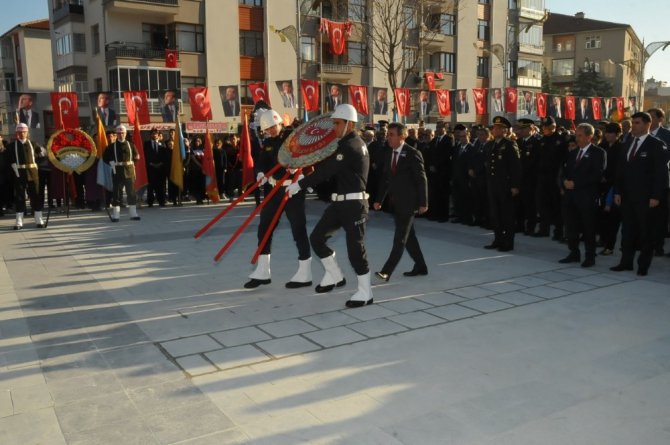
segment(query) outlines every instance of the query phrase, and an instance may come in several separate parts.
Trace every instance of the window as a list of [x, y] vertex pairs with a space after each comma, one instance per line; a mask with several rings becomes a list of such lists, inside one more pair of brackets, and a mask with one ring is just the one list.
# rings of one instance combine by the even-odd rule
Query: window
[[521, 59], [518, 60], [517, 71], [518, 85], [521, 86], [541, 87], [542, 79], [542, 62]]
[[158, 99], [158, 91], [168, 89], [181, 90], [181, 79], [179, 70], [169, 70], [158, 68], [131, 68], [117, 67], [109, 70], [109, 80], [110, 90], [117, 92], [132, 90], [134, 86], [146, 85], [148, 93], [150, 99]]
[[301, 53], [301, 57], [303, 61], [317, 61], [316, 50], [316, 40], [314, 37], [306, 36], [302, 36], [300, 40]]
[[77, 72], [79, 73], [57, 74], [56, 81], [56, 89], [60, 92], [76, 92], [78, 97], [78, 101], [86, 101], [86, 96], [88, 92], [88, 80], [86, 72]]
[[430, 56], [430, 65], [433, 70], [437, 71], [441, 71], [449, 73], [455, 73], [455, 53], [438, 52]]
[[488, 77], [489, 75], [489, 58], [487, 57], [477, 57], [477, 76], [480, 77]]
[[204, 43], [204, 29], [203, 25], [177, 23], [179, 24], [174, 25], [174, 40], [176, 43], [177, 47], [180, 51], [191, 52], [204, 52], [205, 48]]
[[508, 0], [508, 7], [510, 10], [514, 10], [518, 9], [518, 0]]
[[559, 76], [574, 76], [574, 59], [557, 59], [552, 61], [552, 75]]
[[71, 42], [71, 34], [67, 34], [62, 36], [56, 40], [56, 55], [60, 56], [72, 53]]
[[367, 65], [367, 48], [365, 43], [359, 42], [348, 42], [347, 46], [348, 54], [348, 63], [351, 65]]
[[414, 29], [417, 27], [416, 12], [415, 8], [412, 6], [403, 6], [404, 20], [407, 29]]
[[601, 47], [601, 43], [600, 36], [587, 36], [585, 40], [585, 49], [594, 49], [599, 48]]
[[264, 55], [262, 35], [262, 32], [252, 31], [240, 31], [239, 37], [240, 41], [240, 56], [261, 57]]
[[528, 30], [528, 32], [524, 31], [519, 33], [519, 44], [531, 46], [538, 48], [543, 47], [543, 26], [533, 25]]
[[479, 40], [489, 40], [489, 24], [487, 20], [478, 20], [478, 28], [477, 35]]
[[574, 36], [554, 36], [552, 43], [554, 52], [569, 52], [574, 50], [575, 40]]
[[545, 3], [544, 0], [518, 0], [517, 3], [519, 3], [521, 7], [532, 10], [545, 12], [544, 11], [545, 7]]
[[366, 16], [366, 10], [365, 6], [366, 0], [349, 0], [348, 11], [348, 18], [354, 21], [364, 22], [367, 21]]
[[202, 87], [206, 86], [206, 78], [202, 77], [182, 76], [181, 78], [182, 96], [183, 94], [182, 100], [189, 104], [188, 88], [197, 87]]
[[263, 5], [263, 0], [239, 0], [239, 4], [241, 5], [252, 6], [262, 7]]
[[590, 71], [598, 73], [600, 72], [600, 66], [599, 62], [595, 62], [589, 61], [588, 59], [584, 61], [583, 68], [586, 71]]
[[405, 47], [404, 50], [404, 66], [403, 66], [405, 70], [410, 70], [414, 68], [417, 56], [416, 57], [417, 52], [416, 48], [409, 47]]
[[93, 54], [98, 54], [100, 51], [100, 40], [99, 25], [97, 24], [91, 27], [91, 32], [92, 50]]
[[73, 50], [76, 52], [86, 52], [85, 34], [81, 33], [74, 33], [73, 36]]
[[168, 35], [167, 26], [160, 24], [156, 24], [142, 23], [142, 41], [149, 49], [165, 49], [168, 45]]
[[430, 29], [435, 32], [438, 32], [445, 35], [456, 35], [456, 23], [455, 16], [450, 14], [434, 14], [430, 16]]
[[478, 3], [481, 4], [489, 4], [490, 2], [490, 0], [478, 0]]
[[16, 84], [13, 73], [5, 73], [0, 75], [0, 91], [6, 91], [11, 92], [16, 91]]
[[103, 83], [102, 78], [95, 78], [94, 81], [94, 90], [92, 91], [103, 91]]

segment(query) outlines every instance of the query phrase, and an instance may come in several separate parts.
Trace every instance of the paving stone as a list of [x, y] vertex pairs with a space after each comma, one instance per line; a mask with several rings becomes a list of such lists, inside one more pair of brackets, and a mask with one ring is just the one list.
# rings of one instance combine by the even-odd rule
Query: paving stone
[[496, 300], [492, 298], [485, 297], [483, 298], [475, 299], [466, 301], [458, 304], [481, 312], [487, 313], [507, 309], [513, 307], [513, 305], [500, 301]]
[[220, 369], [225, 369], [248, 365], [251, 364], [269, 360], [269, 357], [252, 345], [243, 345], [230, 348], [223, 349], [205, 354], [206, 357]]
[[71, 433], [66, 435], [68, 445], [114, 444], [133, 445], [159, 445], [158, 441], [149, 427], [143, 423], [140, 419], [129, 419], [122, 422], [105, 425], [100, 427], [85, 431]]
[[205, 334], [200, 336], [185, 338], [161, 343], [161, 345], [172, 357], [177, 357], [221, 349], [221, 345]]
[[244, 433], [240, 427], [228, 429], [227, 430], [181, 442], [178, 445], [246, 445], [251, 443], [249, 436]]
[[11, 392], [12, 401], [14, 409], [14, 413], [23, 413], [33, 411], [44, 408], [50, 407], [54, 405], [54, 401], [46, 383], [34, 386], [14, 389]]
[[524, 289], [521, 292], [547, 299], [560, 297], [571, 293], [571, 292], [552, 287], [546, 286], [539, 286], [537, 287]]
[[46, 408], [26, 413], [22, 413], [2, 418], [0, 418], [0, 443], [3, 445], [26, 445], [30, 444], [49, 445], [66, 445], [58, 420], [54, 414], [54, 408]]
[[320, 347], [300, 336], [291, 336], [293, 337], [288, 337], [260, 342], [256, 345], [275, 358], [280, 358], [312, 351], [320, 349]]
[[124, 391], [98, 397], [81, 400], [76, 402], [60, 406], [55, 406], [55, 411], [62, 430], [64, 434], [94, 429], [112, 423], [126, 421], [130, 419], [138, 417], [139, 413]]
[[519, 277], [508, 280], [508, 282], [517, 284], [521, 285], [525, 287], [532, 287], [549, 284], [551, 281], [533, 276], [525, 276], [523, 277]]
[[384, 302], [379, 304], [381, 306], [393, 311], [397, 313], [405, 313], [418, 311], [432, 307], [433, 306], [415, 298], [403, 298], [401, 299], [393, 300]]
[[14, 414], [14, 410], [12, 400], [12, 395], [10, 390], [0, 390], [0, 418], [5, 417], [11, 416]]
[[479, 298], [488, 296], [493, 295], [498, 292], [492, 290], [477, 286], [470, 286], [466, 287], [457, 289], [450, 289], [448, 292], [468, 299]]
[[418, 312], [405, 313], [387, 318], [396, 323], [398, 323], [411, 329], [415, 329], [436, 324], [444, 323], [444, 320], [440, 318], [425, 312], [420, 311]]
[[373, 304], [351, 310], [346, 313], [361, 321], [365, 321], [382, 318], [394, 315], [398, 313], [377, 304]]
[[346, 314], [341, 311], [336, 311], [304, 317], [302, 319], [313, 325], [318, 326], [321, 330], [353, 323], [360, 321], [359, 320]]
[[465, 298], [446, 292], [438, 292], [434, 293], [423, 295], [416, 297], [416, 299], [424, 302], [434, 306], [444, 306], [444, 305], [457, 303], [466, 300]]
[[570, 275], [574, 277], [582, 277], [597, 274], [598, 272], [593, 269], [577, 267], [571, 267], [569, 268], [559, 269], [559, 272]]
[[617, 284], [621, 282], [621, 280], [616, 279], [606, 276], [602, 274], [595, 274], [597, 275], [592, 275], [578, 278], [574, 281], [578, 282], [583, 283], [594, 286], [599, 287], [609, 286]]
[[533, 277], [543, 279], [552, 282], [563, 281], [573, 279], [574, 275], [567, 274], [559, 272], [553, 271], [546, 271], [548, 272], [543, 272], [533, 275]]
[[286, 337], [316, 330], [317, 328], [299, 319], [290, 319], [276, 322], [259, 325], [258, 327], [273, 336], [279, 338]]
[[366, 340], [367, 338], [345, 327], [342, 326], [303, 334], [303, 336], [320, 345], [326, 348]]
[[346, 326], [368, 337], [373, 338], [393, 334], [407, 330], [408, 329], [403, 326], [386, 319], [374, 319]]
[[23, 387], [27, 387], [42, 384], [46, 381], [41, 371], [41, 367], [37, 365], [36, 365], [10, 370], [8, 369], [0, 370], [0, 391], [9, 390]]
[[255, 327], [244, 327], [246, 328], [235, 329], [209, 334], [226, 347], [230, 347], [254, 343], [260, 341], [271, 339], [269, 335]]
[[218, 370], [215, 366], [200, 355], [194, 355], [190, 356], [186, 356], [176, 359], [176, 361], [182, 369], [190, 375], [195, 376], [209, 373], [214, 372]]
[[530, 294], [524, 293], [517, 291], [499, 294], [492, 297], [490, 297], [516, 306], [528, 304], [533, 303], [539, 301], [543, 301], [544, 299]]
[[526, 287], [520, 284], [507, 281], [500, 281], [498, 282], [488, 283], [479, 285], [479, 287], [489, 290], [495, 291], [497, 293], [501, 293], [515, 291]]
[[112, 371], [106, 371], [75, 377], [68, 379], [49, 380], [47, 384], [56, 404], [63, 405], [71, 402], [123, 391], [123, 387]]
[[548, 286], [564, 290], [571, 292], [581, 292], [593, 289], [596, 287], [594, 286], [574, 281], [564, 281], [562, 282], [557, 282], [549, 284]]
[[431, 309], [427, 309], [426, 312], [447, 320], [451, 321], [480, 315], [483, 313], [458, 305], [459, 304], [454, 304]]
[[195, 386], [189, 380], [184, 379], [177, 381], [173, 381], [129, 391], [128, 395], [139, 410], [144, 415], [148, 415], [197, 404], [207, 400], [206, 396]]

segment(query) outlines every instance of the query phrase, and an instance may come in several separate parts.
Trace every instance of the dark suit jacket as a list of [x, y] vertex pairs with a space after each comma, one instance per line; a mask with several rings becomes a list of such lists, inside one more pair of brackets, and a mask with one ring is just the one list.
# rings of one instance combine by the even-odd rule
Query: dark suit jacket
[[107, 119], [105, 122], [104, 116], [101, 109], [96, 107], [96, 110], [100, 119], [101, 119], [103, 123], [107, 128], [107, 126], [112, 127], [118, 125], [117, 118], [115, 111], [111, 108], [107, 108]]
[[574, 189], [570, 190], [564, 189], [566, 197], [573, 199], [577, 202], [587, 204], [596, 205], [596, 200], [599, 195], [601, 182], [603, 177], [606, 164], [606, 152], [601, 148], [591, 144], [578, 163], [577, 158], [580, 150], [576, 149], [569, 152], [565, 163], [562, 170], [561, 187], [564, 180], [574, 181]]
[[665, 143], [666, 147], [670, 150], [670, 130], [667, 129], [663, 127], [660, 127], [657, 132], [655, 137], [659, 139]]
[[[327, 96], [326, 101], [327, 109], [330, 111], [334, 111], [334, 110], [336, 106], [332, 97], [333, 96]], [[342, 105], [340, 104], [344, 103], [341, 96], [338, 98], [339, 102], [337, 105]]]
[[388, 112], [388, 105], [385, 101], [379, 102], [380, 101], [375, 101], [374, 108], [374, 114], [387, 114]]
[[634, 160], [628, 161], [628, 153], [634, 141], [634, 136], [620, 153], [617, 175], [615, 183], [615, 193], [622, 196], [623, 206], [626, 202], [646, 206], [649, 199], [655, 199], [661, 201], [665, 196], [665, 191], [668, 185], [667, 151], [662, 141], [649, 134], [638, 148]]
[[[169, 105], [164, 105], [161, 109], [162, 118], [164, 123], [168, 123], [175, 122], [175, 117], [170, 109]], [[174, 113], [176, 114], [178, 112], [178, 108], [176, 104], [174, 105], [175, 109]]]
[[469, 111], [469, 103], [466, 101], [462, 103], [461, 102], [457, 100], [455, 106], [457, 113], [468, 113]]
[[397, 160], [395, 175], [391, 171], [391, 166], [393, 155], [392, 150], [388, 150], [384, 156], [384, 166], [380, 181], [377, 202], [383, 202], [388, 193], [395, 213], [413, 213], [420, 207], [427, 207], [428, 201], [427, 180], [422, 155], [418, 150], [404, 143]]
[[[32, 111], [31, 116], [30, 128], [38, 128], [39, 126], [39, 114], [34, 110], [30, 110]], [[22, 109], [20, 110], [19, 111], [19, 122], [22, 123], [28, 124], [27, 120], [27, 116], [24, 114], [24, 110]]]
[[158, 151], [154, 150], [152, 140], [144, 141], [143, 147], [145, 160], [147, 171], [153, 170], [160, 172], [167, 173], [169, 168], [171, 157], [171, 151], [163, 144], [157, 141], [158, 147]]
[[591, 107], [586, 107], [582, 112], [581, 106], [577, 105], [575, 110], [576, 114], [576, 121], [579, 122], [583, 122], [592, 120], [592, 116]]
[[[224, 101], [223, 103], [224, 115], [227, 117], [233, 117], [238, 116], [240, 112], [240, 108], [239, 105], [236, 105], [237, 110], [233, 110], [232, 106], [230, 105], [229, 101]], [[234, 112], [237, 111], [237, 113]]]

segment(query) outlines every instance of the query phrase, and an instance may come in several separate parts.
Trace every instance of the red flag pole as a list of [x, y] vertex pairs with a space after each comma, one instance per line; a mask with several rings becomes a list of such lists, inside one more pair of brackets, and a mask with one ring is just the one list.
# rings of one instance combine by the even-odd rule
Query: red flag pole
[[[207, 231], [217, 222], [231, 210], [239, 203], [244, 200], [247, 196], [254, 192], [260, 185], [263, 179], [261, 179], [248, 188], [236, 199], [232, 202], [222, 211], [217, 215], [209, 222], [198, 231], [194, 236], [196, 239], [200, 237]], [[265, 178], [271, 177], [282, 165], [278, 164], [271, 169], [265, 173]]]
[[[237, 230], [229, 240], [219, 251], [213, 259], [218, 262], [224, 254], [236, 240], [251, 222], [254, 218], [278, 191], [280, 187], [274, 187], [268, 194], [264, 199], [260, 205], [256, 207], [249, 216], [244, 222]], [[279, 180], [281, 181], [286, 180], [290, 174], [287, 170], [285, 175]]]
[[[263, 237], [261, 242], [255, 252], [253, 258], [252, 256], [251, 264], [255, 264], [261, 251], [267, 243], [271, 234], [276, 226], [286, 204], [288, 203], [289, 196], [286, 192], [266, 232]], [[296, 183], [302, 171], [302, 168], [298, 168], [296, 172], [292, 181], [292, 183]]]

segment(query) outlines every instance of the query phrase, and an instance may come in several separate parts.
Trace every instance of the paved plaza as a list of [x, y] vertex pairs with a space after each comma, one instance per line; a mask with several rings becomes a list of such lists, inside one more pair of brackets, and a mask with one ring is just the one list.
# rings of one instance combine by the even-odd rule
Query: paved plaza
[[[0, 445], [178, 444], [199, 445], [246, 444], [420, 444], [667, 445], [670, 441], [670, 258], [655, 258], [647, 277], [608, 271], [620, 257], [598, 257], [596, 267], [587, 269], [557, 263], [568, 253], [565, 244], [517, 235], [516, 250], [505, 253], [483, 250], [493, 235], [479, 228], [417, 220], [417, 232], [430, 269], [427, 277], [402, 277], [412, 266], [406, 255], [388, 284], [373, 280], [374, 306], [345, 310], [344, 303], [355, 290], [356, 277], [348, 262], [342, 232], [332, 240], [348, 284], [327, 294], [315, 294], [313, 287], [289, 291], [283, 287], [297, 268], [297, 255], [286, 219], [282, 220], [273, 240], [272, 283], [254, 290], [244, 290], [256, 241], [257, 218], [217, 265], [212, 259], [252, 209], [248, 203], [233, 211], [198, 241], [192, 235], [225, 206], [221, 205], [140, 209], [142, 222], [130, 222], [124, 209], [120, 224], [111, 224], [104, 213], [77, 212], [52, 215], [48, 230], [36, 230], [30, 217], [23, 231], [12, 231], [13, 218], [0, 219]], [[389, 252], [393, 234], [390, 216], [376, 211], [368, 224], [366, 242], [372, 272], [379, 270]], [[308, 231], [314, 226], [325, 204], [308, 201]], [[323, 273], [317, 260], [311, 264], [316, 285]]]

